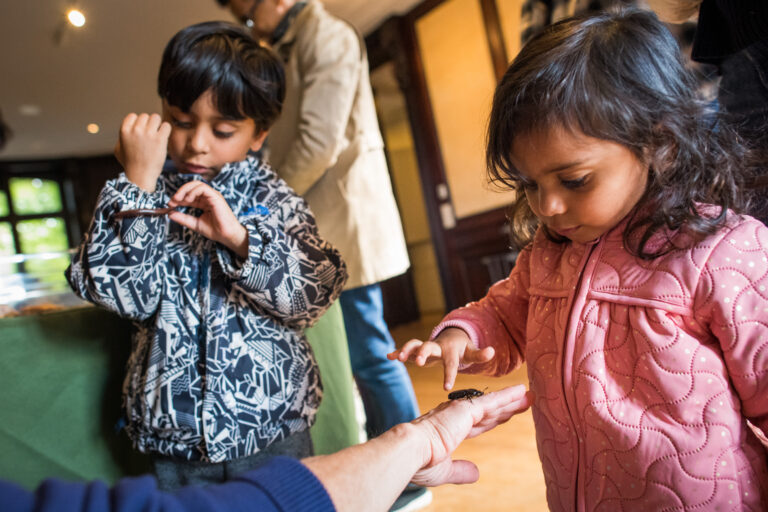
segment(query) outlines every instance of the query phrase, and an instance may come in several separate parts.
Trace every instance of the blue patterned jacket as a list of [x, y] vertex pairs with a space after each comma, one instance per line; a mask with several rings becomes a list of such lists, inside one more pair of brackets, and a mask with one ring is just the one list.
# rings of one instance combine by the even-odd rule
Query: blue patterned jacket
[[78, 296], [134, 321], [133, 345], [123, 389], [128, 432], [138, 450], [187, 459], [220, 462], [254, 454], [270, 444], [311, 426], [322, 394], [316, 362], [303, 333], [337, 298], [346, 279], [346, 269], [338, 251], [318, 236], [314, 219], [305, 201], [255, 157], [226, 166], [209, 184], [221, 193], [249, 234], [248, 258], [243, 261], [226, 248], [161, 216], [114, 219], [113, 214], [124, 209], [164, 207], [179, 187], [197, 176], [164, 171], [154, 193], [146, 193], [122, 176], [106, 184], [99, 197], [92, 224], [67, 271], [68, 280]]

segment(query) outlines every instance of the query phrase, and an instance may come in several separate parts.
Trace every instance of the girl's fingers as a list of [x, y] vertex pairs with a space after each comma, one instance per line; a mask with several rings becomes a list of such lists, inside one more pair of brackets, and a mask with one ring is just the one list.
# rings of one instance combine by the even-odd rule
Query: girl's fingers
[[486, 347], [481, 350], [472, 349], [468, 348], [465, 353], [464, 358], [464, 363], [484, 363], [490, 361], [494, 357], [495, 351], [492, 347]]
[[434, 359], [438, 359], [441, 357], [442, 351], [441, 347], [435, 343], [430, 341], [424, 343], [418, 350], [413, 359], [418, 366], [424, 366], [432, 363]]
[[453, 350], [448, 350], [443, 354], [444, 374], [444, 389], [447, 391], [453, 388], [459, 365], [459, 356], [457, 351]]
[[400, 360], [400, 355], [401, 357], [402, 351], [399, 349], [396, 350], [387, 354], [387, 358], [390, 360]]
[[390, 359], [397, 359], [402, 362], [406, 362], [417, 349], [422, 346], [423, 342], [417, 339], [413, 339], [406, 342], [400, 349], [393, 352], [390, 354], [396, 356]]

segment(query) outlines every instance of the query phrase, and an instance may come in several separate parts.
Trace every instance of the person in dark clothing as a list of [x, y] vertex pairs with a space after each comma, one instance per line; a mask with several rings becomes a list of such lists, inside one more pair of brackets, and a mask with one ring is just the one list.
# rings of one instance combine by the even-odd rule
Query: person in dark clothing
[[636, 5], [636, 0], [524, 0], [521, 9], [521, 18], [520, 29], [521, 41], [523, 45], [547, 26], [567, 17], [591, 11], [598, 11], [618, 6], [632, 6]]
[[[698, 20], [691, 53], [692, 61], [716, 65], [720, 78], [717, 97], [720, 109], [726, 114], [725, 119], [735, 126], [740, 135], [761, 153], [763, 162], [768, 151], [768, 58], [768, 3], [764, 0], [741, 0], [737, 3], [730, 0], [649, 0], [649, 4], [663, 22], [680, 23], [693, 19]], [[758, 192], [750, 213], [765, 223], [768, 219], [768, 194]], [[764, 172], [753, 180], [753, 187], [765, 190], [768, 186], [768, 166], [762, 165]]]

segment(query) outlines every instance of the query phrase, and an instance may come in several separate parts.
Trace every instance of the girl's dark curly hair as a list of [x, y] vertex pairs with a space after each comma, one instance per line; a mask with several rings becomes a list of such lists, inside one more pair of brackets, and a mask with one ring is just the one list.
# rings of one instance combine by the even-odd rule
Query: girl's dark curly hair
[[[687, 70], [675, 39], [653, 13], [632, 9], [566, 19], [551, 26], [527, 43], [512, 63], [496, 89], [488, 128], [486, 157], [489, 178], [499, 186], [518, 190], [518, 198], [511, 214], [513, 243], [520, 247], [530, 242], [538, 225], [522, 190], [519, 172], [511, 162], [511, 149], [515, 137], [540, 129], [557, 126], [593, 137], [622, 144], [649, 166], [648, 186], [637, 207], [631, 213], [624, 235], [625, 247], [641, 258], [651, 259], [677, 248], [669, 236], [664, 244], [647, 244], [653, 235], [669, 230], [689, 234], [688, 240], [700, 240], [716, 231], [725, 221], [727, 209], [741, 213], [750, 205], [743, 185], [751, 176], [749, 151], [736, 134], [698, 99], [696, 81]], [[715, 211], [696, 208], [703, 203], [721, 206]], [[551, 234], [547, 233], [554, 241], [565, 241]]]

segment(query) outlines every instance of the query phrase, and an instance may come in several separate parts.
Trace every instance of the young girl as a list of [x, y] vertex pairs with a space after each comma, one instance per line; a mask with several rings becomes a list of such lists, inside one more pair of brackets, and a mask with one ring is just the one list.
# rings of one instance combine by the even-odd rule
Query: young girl
[[746, 177], [746, 149], [695, 100], [695, 82], [685, 71], [675, 41], [651, 12], [628, 11], [567, 20], [552, 26], [522, 49], [497, 88], [490, 121], [487, 159], [492, 177], [520, 193], [513, 221], [517, 240], [528, 241], [509, 277], [491, 287], [485, 298], [450, 313], [434, 330], [430, 341], [411, 340], [389, 356], [421, 365], [443, 360], [446, 390], [452, 388], [457, 371], [504, 375], [525, 362], [535, 400], [533, 412], [550, 510], [765, 510], [768, 503], [768, 473], [764, 432], [768, 431], [768, 230], [760, 221], [737, 214], [746, 205], [739, 186]]

